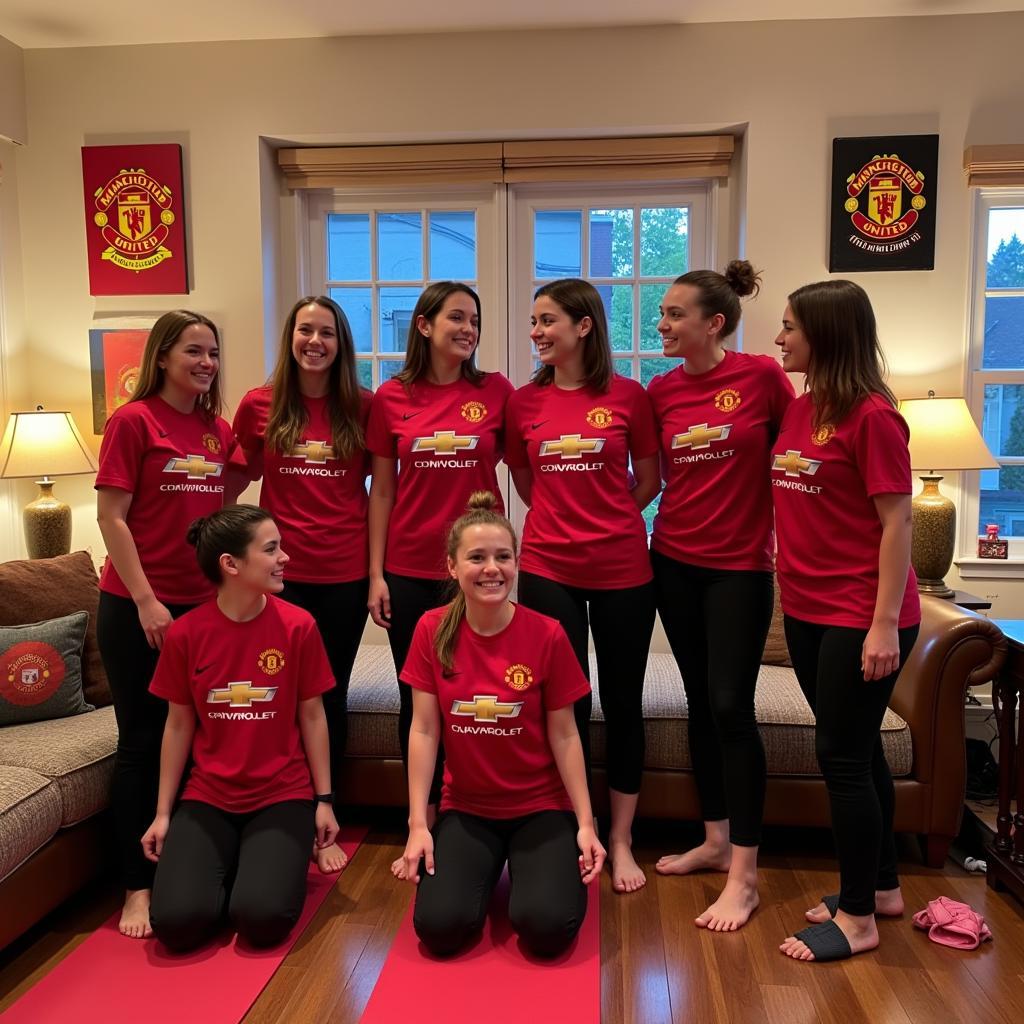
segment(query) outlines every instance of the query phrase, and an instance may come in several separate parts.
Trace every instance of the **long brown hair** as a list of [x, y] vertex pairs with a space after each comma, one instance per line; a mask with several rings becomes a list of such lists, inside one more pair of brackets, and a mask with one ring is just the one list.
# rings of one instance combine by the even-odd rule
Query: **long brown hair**
[[[472, 298], [476, 307], [478, 323], [482, 317], [480, 299], [476, 292], [464, 283], [452, 281], [441, 281], [430, 284], [421, 294], [413, 311], [407, 338], [405, 360], [402, 370], [393, 377], [408, 390], [415, 383], [425, 378], [431, 366], [430, 339], [418, 329], [417, 320], [421, 317], [430, 322], [435, 320], [448, 298], [453, 294], [461, 292]], [[477, 349], [461, 364], [462, 377], [477, 386], [482, 386], [485, 375], [476, 365], [476, 353], [479, 346], [479, 328]]]
[[711, 270], [698, 270], [689, 272], [675, 279], [672, 285], [689, 285], [697, 290], [697, 303], [705, 319], [721, 314], [725, 320], [718, 334], [718, 339], [726, 339], [734, 333], [739, 323], [741, 315], [740, 297], [757, 294], [760, 288], [760, 275], [747, 260], [737, 260], [730, 261], [723, 275]]
[[[167, 312], [160, 316], [152, 328], [147, 339], [140, 365], [138, 382], [128, 402], [137, 401], [160, 393], [164, 384], [165, 373], [158, 363], [177, 342], [186, 328], [198, 324], [210, 328], [219, 349], [220, 341], [218, 329], [211, 319], [201, 314], [191, 311], [180, 309]], [[222, 395], [219, 367], [208, 391], [196, 397], [196, 407], [211, 419], [220, 415], [222, 408]]]
[[341, 308], [331, 298], [322, 295], [302, 297], [292, 308], [286, 319], [281, 338], [278, 357], [271, 379], [272, 397], [265, 434], [266, 447], [281, 453], [290, 453], [299, 442], [308, 422], [308, 416], [299, 387], [298, 367], [292, 349], [296, 320], [300, 310], [310, 305], [317, 305], [331, 312], [334, 318], [337, 343], [337, 355], [328, 373], [327, 411], [331, 429], [331, 443], [339, 460], [348, 459], [364, 447], [364, 436], [361, 421], [362, 398], [356, 370], [353, 336], [347, 319]]
[[810, 347], [810, 356], [805, 385], [812, 395], [815, 407], [813, 421], [815, 428], [827, 424], [838, 425], [851, 411], [858, 401], [873, 394], [879, 395], [896, 408], [896, 398], [885, 382], [886, 365], [878, 337], [875, 316], [867, 293], [854, 282], [840, 279], [812, 283], [799, 288], [788, 296], [789, 306]]
[[[613, 366], [605, 308], [600, 295], [592, 284], [582, 279], [571, 278], [552, 281], [540, 287], [534, 295], [534, 301], [545, 296], [554, 301], [577, 325], [585, 316], [591, 320], [591, 329], [583, 339], [583, 363], [584, 383], [600, 391], [606, 391], [610, 388], [613, 377]], [[551, 385], [554, 380], [554, 366], [541, 365], [530, 380], [541, 386]]]
[[[463, 532], [470, 527], [480, 525], [493, 525], [505, 529], [509, 534], [513, 553], [517, 553], [518, 545], [515, 531], [510, 521], [497, 509], [497, 499], [491, 491], [477, 491], [472, 494], [467, 502], [466, 511], [450, 528], [446, 545], [447, 555], [451, 562], [455, 560]], [[466, 611], [466, 602], [464, 592], [456, 585], [454, 596], [447, 606], [434, 638], [434, 650], [446, 674], [451, 673], [454, 667], [454, 652], [455, 638]]]

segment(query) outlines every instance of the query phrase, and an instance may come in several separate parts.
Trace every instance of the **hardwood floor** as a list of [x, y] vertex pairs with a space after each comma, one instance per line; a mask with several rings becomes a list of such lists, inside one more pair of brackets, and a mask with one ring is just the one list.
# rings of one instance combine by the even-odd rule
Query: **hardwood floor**
[[[769, 832], [762, 856], [761, 906], [745, 929], [733, 934], [711, 934], [695, 927], [692, 921], [721, 891], [721, 875], [661, 878], [650, 867], [660, 854], [690, 845], [697, 834], [687, 826], [649, 825], [638, 835], [637, 848], [650, 880], [645, 890], [626, 898], [613, 893], [607, 873], [602, 880], [602, 1020], [607, 1024], [684, 1024], [724, 1021], [776, 1024], [847, 1022], [1015, 1022], [1024, 1020], [1024, 909], [1008, 895], [987, 890], [983, 877], [967, 875], [949, 862], [942, 871], [922, 867], [909, 840], [901, 867], [907, 914], [899, 920], [880, 920], [880, 949], [842, 963], [814, 965], [789, 961], [777, 951], [780, 940], [803, 924], [802, 910], [836, 888], [837, 876], [827, 833], [778, 829]], [[245, 1018], [246, 1024], [356, 1024], [365, 1006], [413, 892], [392, 880], [387, 868], [405, 839], [394, 820], [378, 820], [347, 871]], [[116, 908], [117, 896], [109, 886], [98, 886], [64, 908], [26, 939], [0, 954], [0, 1013]], [[910, 923], [910, 914], [943, 893], [969, 903], [984, 914], [996, 938], [976, 952], [955, 951], [932, 943]], [[444, 1020], [443, 1009], [431, 1017], [427, 992], [421, 1024]]]

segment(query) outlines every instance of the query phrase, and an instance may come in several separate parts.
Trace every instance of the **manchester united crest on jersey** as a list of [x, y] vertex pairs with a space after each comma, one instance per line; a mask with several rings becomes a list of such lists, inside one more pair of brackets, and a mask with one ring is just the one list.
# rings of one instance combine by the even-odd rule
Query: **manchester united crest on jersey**
[[827, 445], [835, 434], [837, 428], [832, 424], [822, 424], [813, 430], [811, 436], [812, 443], [820, 447]]
[[613, 422], [613, 414], [611, 409], [602, 406], [598, 406], [589, 410], [586, 415], [586, 421], [589, 426], [600, 429], [604, 429], [610, 427]]
[[738, 408], [742, 401], [740, 393], [736, 388], [725, 388], [718, 392], [714, 398], [714, 406], [718, 411], [728, 413], [733, 411]]
[[222, 450], [222, 446], [219, 438], [215, 435], [211, 433], [204, 433], [202, 437], [202, 442], [207, 451], [214, 454], [220, 454]]
[[474, 424], [482, 422], [486, 418], [488, 411], [486, 405], [479, 401], [470, 401], [463, 404], [460, 409], [461, 416], [469, 422]]
[[257, 661], [258, 666], [263, 673], [270, 676], [275, 675], [285, 667], [285, 656], [283, 652], [276, 648], [269, 648], [262, 651], [259, 655]]
[[516, 663], [507, 668], [504, 675], [504, 679], [507, 686], [517, 691], [525, 691], [533, 684], [534, 680], [532, 669], [527, 665], [520, 663]]

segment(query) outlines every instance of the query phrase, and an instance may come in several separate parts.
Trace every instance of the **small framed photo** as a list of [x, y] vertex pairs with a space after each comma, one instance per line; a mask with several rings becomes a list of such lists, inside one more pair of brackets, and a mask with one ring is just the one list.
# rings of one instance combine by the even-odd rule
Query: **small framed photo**
[[137, 385], [142, 354], [151, 328], [158, 318], [153, 316], [123, 318], [104, 325], [97, 323], [89, 331], [89, 343], [92, 393], [93, 433], [102, 436], [107, 420], [115, 410], [129, 400]]
[[1008, 541], [998, 536], [998, 527], [995, 523], [987, 526], [986, 535], [978, 537], [978, 557], [986, 559], [1008, 559]]

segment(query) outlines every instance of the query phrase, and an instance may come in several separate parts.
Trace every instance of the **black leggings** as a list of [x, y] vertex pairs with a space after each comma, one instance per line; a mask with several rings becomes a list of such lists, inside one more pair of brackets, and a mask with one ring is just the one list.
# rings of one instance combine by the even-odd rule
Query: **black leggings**
[[772, 612], [773, 588], [771, 572], [712, 569], [685, 564], [651, 550], [658, 610], [681, 675], [687, 698], [690, 753], [704, 821], [729, 821], [729, 839], [733, 845], [751, 847], [760, 845], [766, 778], [765, 752], [755, 716], [754, 699], [760, 664]]
[[[876, 681], [865, 682], [859, 661], [867, 630], [814, 624], [785, 616], [786, 638], [797, 679], [816, 719], [815, 737], [817, 757], [829, 792], [833, 832], [839, 860], [841, 886], [839, 908], [852, 915], [865, 916], [875, 912], [875, 891], [898, 888], [897, 857], [893, 832], [894, 788], [881, 743], [880, 726], [899, 671]], [[918, 625], [898, 630], [900, 668], [905, 664], [920, 630]]]
[[509, 920], [525, 946], [537, 956], [557, 956], [571, 944], [583, 922], [587, 905], [586, 889], [581, 880], [576, 839], [577, 823], [572, 813], [552, 810], [506, 820], [487, 819], [456, 811], [442, 813], [434, 829], [435, 875], [421, 873], [414, 910], [414, 928], [419, 938], [435, 956], [454, 954], [482, 929], [491, 896], [507, 860], [510, 879]]
[[[154, 819], [158, 789], [160, 749], [167, 712], [167, 702], [150, 694], [148, 690], [160, 653], [149, 646], [133, 600], [101, 591], [97, 616], [97, 639], [113, 701], [118, 729], [118, 739], [111, 793], [113, 825], [121, 884], [129, 890], [148, 889], [152, 886], [154, 865], [143, 856], [140, 840]], [[190, 610], [192, 605], [167, 605], [175, 619]]]
[[[397, 677], [401, 673], [410, 647], [416, 625], [424, 613], [447, 603], [452, 595], [452, 581], [403, 576], [385, 572], [385, 580], [388, 586], [391, 606], [390, 628], [387, 632]], [[400, 708], [398, 722], [400, 747], [403, 764], [408, 768], [408, 752], [409, 736], [413, 715], [412, 687], [399, 681]], [[443, 747], [439, 744], [438, 753], [428, 802], [435, 804], [439, 802], [444, 761]]]
[[156, 870], [150, 913], [154, 933], [171, 951], [182, 952], [198, 947], [222, 926], [226, 915], [242, 939], [255, 946], [273, 946], [284, 940], [296, 922], [304, 904], [311, 845], [315, 830], [313, 805], [308, 801], [288, 800], [243, 814], [226, 812], [207, 803], [183, 800], [174, 813]]
[[[347, 696], [352, 669], [367, 617], [368, 578], [342, 583], [286, 582], [280, 597], [310, 612], [315, 620], [325, 647], [336, 685], [322, 696], [329, 731], [332, 788], [339, 790], [347, 738]], [[343, 794], [336, 792], [336, 806], [342, 802]]]
[[[640, 789], [645, 749], [642, 694], [651, 637], [656, 613], [654, 583], [630, 588], [607, 590], [573, 587], [527, 572], [520, 572], [518, 596], [523, 605], [558, 620], [564, 628], [583, 671], [589, 680], [588, 631], [592, 626], [598, 673], [598, 683], [607, 734], [607, 769], [609, 788], [624, 794], [637, 794]], [[574, 710], [589, 776], [590, 768], [589, 727], [593, 697], [588, 695], [575, 703]]]

